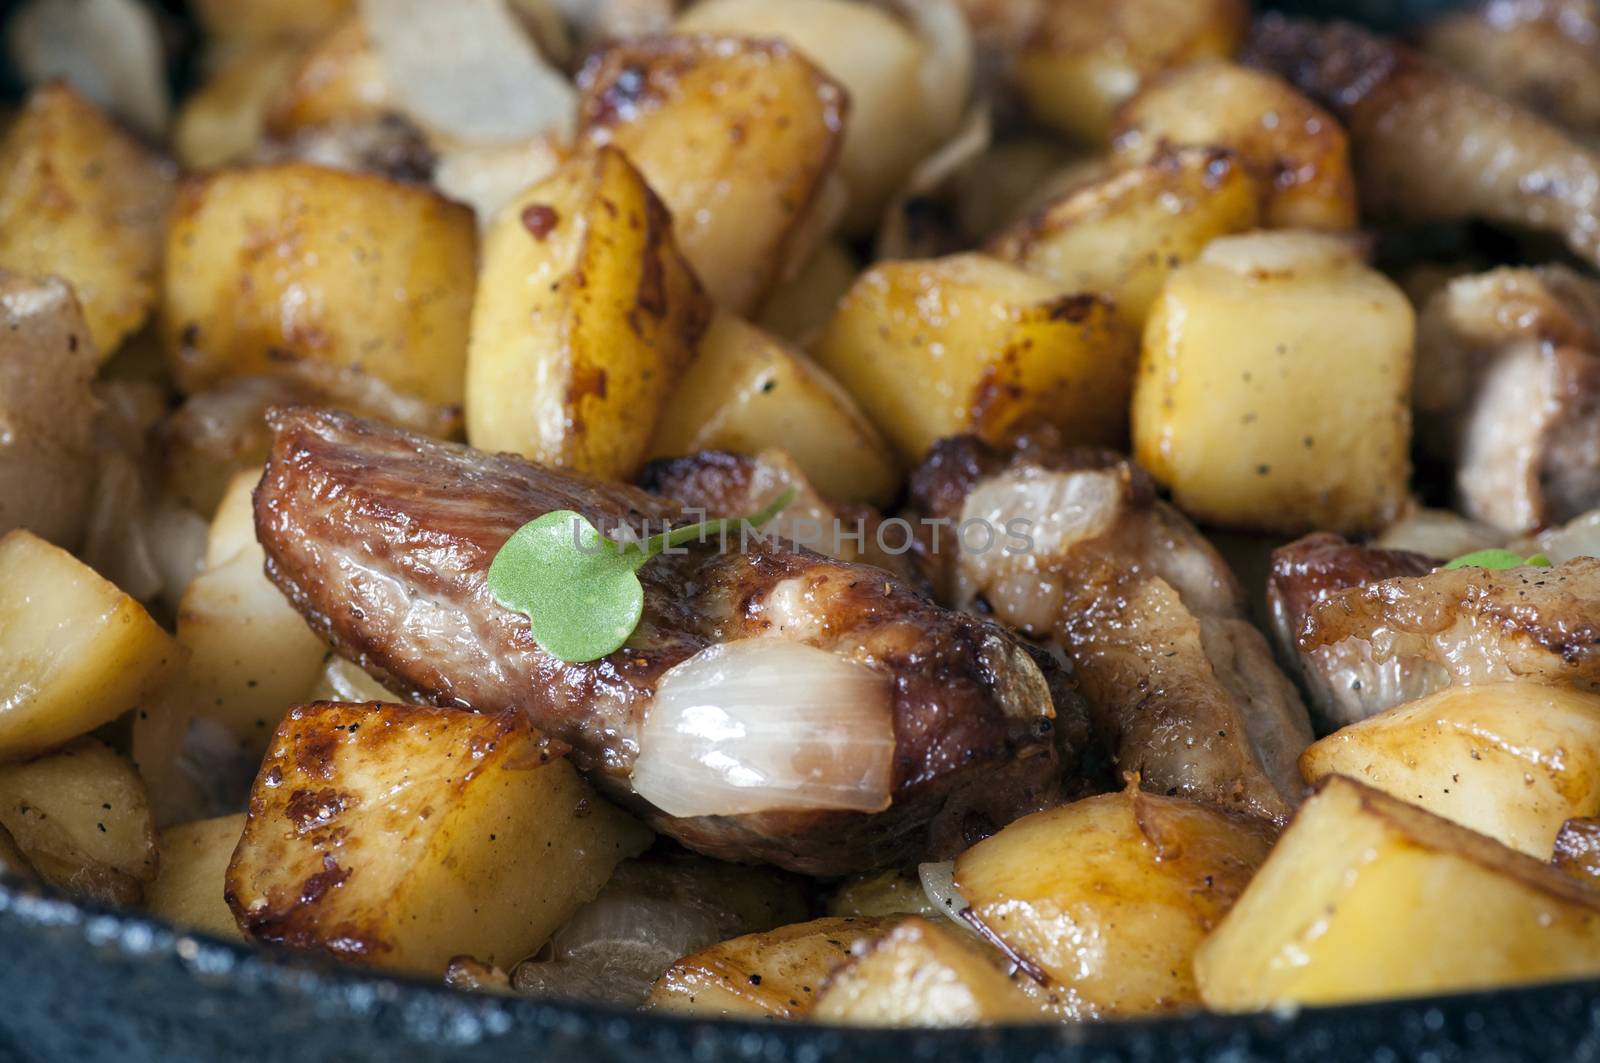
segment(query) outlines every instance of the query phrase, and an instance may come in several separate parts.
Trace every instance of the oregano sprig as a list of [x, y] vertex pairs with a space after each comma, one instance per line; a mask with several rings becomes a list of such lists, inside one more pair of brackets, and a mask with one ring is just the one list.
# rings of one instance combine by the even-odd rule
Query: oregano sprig
[[1453, 559], [1443, 566], [1443, 570], [1455, 570], [1465, 568], [1478, 568], [1495, 571], [1505, 570], [1525, 566], [1551, 567], [1552, 563], [1544, 553], [1537, 553], [1525, 558], [1515, 552], [1500, 548], [1493, 548], [1472, 552]]
[[644, 594], [637, 570], [667, 549], [726, 533], [745, 524], [760, 528], [791, 503], [796, 493], [792, 486], [758, 513], [744, 517], [707, 520], [632, 541], [618, 543], [602, 535], [586, 517], [572, 510], [552, 511], [521, 526], [498, 551], [488, 570], [488, 587], [502, 606], [528, 616], [533, 636], [542, 649], [565, 662], [580, 663], [599, 659], [622, 647], [642, 617]]

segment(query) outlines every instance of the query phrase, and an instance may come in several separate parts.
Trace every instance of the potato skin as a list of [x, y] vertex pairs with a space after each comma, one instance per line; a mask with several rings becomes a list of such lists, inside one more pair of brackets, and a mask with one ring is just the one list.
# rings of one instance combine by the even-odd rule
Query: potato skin
[[1075, 1019], [1152, 1014], [1192, 1006], [1200, 1000], [1189, 965], [1196, 946], [1223, 916], [1268, 853], [1271, 835], [1257, 822], [1237, 819], [1186, 800], [1148, 794], [1132, 788], [1026, 816], [962, 854], [955, 863], [955, 885], [971, 906], [966, 918], [1047, 983], [1061, 1010]]
[[1274, 231], [1213, 240], [1197, 260], [1171, 274], [1152, 308], [1146, 328], [1132, 407], [1134, 454], [1191, 517], [1218, 526], [1293, 534], [1316, 529], [1362, 534], [1390, 524], [1406, 498], [1409, 470], [1410, 404], [1415, 313], [1397, 286], [1366, 266], [1340, 236]]
[[482, 449], [514, 452], [539, 461], [606, 478], [631, 478], [642, 462], [659, 419], [690, 362], [712, 311], [710, 302], [677, 247], [666, 209], [621, 151], [608, 147], [576, 158], [501, 209], [487, 237], [467, 368], [467, 425], [469, 442]]
[[1126, 436], [1125, 414], [1137, 347], [1134, 335], [1118, 320], [1110, 302], [1096, 294], [1067, 294], [1060, 285], [985, 255], [960, 254], [932, 260], [882, 262], [862, 274], [838, 308], [816, 351], [818, 362], [845, 386], [908, 462], [916, 462], [938, 439], [968, 432], [1001, 446], [1032, 428], [1053, 425], [1067, 443], [1119, 444]]
[[284, 363], [314, 361], [353, 378], [374, 381], [399, 394], [445, 405], [460, 405], [476, 271], [477, 231], [472, 211], [425, 188], [370, 174], [336, 171], [298, 162], [236, 167], [189, 178], [182, 184], [168, 229], [164, 323], [169, 363], [181, 388], [192, 393], [231, 375], [270, 373]]
[[56, 274], [71, 282], [103, 361], [146, 321], [157, 302], [161, 278], [162, 228], [173, 193], [172, 164], [144, 148], [76, 92], [62, 83], [50, 83], [35, 91], [0, 143], [0, 268], [37, 276]]
[[1528, 681], [1451, 686], [1344, 728], [1312, 745], [1300, 757], [1300, 770], [1312, 786], [1333, 774], [1348, 776], [1481, 833], [1540, 860], [1548, 859], [1566, 821], [1600, 814], [1600, 696], [1567, 686]]
[[811, 221], [842, 144], [848, 103], [845, 92], [794, 49], [783, 42], [708, 36], [638, 38], [614, 44], [592, 57], [579, 73], [579, 140], [592, 146], [612, 144], [624, 151], [672, 213], [678, 244], [717, 303], [741, 315], [754, 311], [790, 262], [801, 263], [812, 249], [804, 243], [825, 234]]

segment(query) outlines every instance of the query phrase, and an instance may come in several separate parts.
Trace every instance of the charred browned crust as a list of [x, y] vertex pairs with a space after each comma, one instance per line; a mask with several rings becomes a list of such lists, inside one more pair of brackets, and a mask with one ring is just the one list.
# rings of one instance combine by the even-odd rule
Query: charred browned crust
[[[1022, 679], [1027, 648], [996, 625], [941, 609], [879, 568], [835, 562], [784, 543], [751, 542], [746, 552], [722, 554], [707, 546], [659, 558], [640, 571], [646, 594], [644, 617], [628, 646], [594, 663], [568, 664], [542, 653], [523, 616], [501, 608], [487, 588], [486, 572], [495, 552], [520, 524], [552, 510], [572, 508], [603, 529], [677, 518], [678, 504], [633, 488], [556, 472], [507, 455], [492, 456], [331, 411], [292, 408], [273, 411], [274, 447], [255, 499], [257, 532], [266, 552], [268, 574], [318, 633], [342, 653], [417, 699], [489, 712], [519, 708], [542, 731], [571, 744], [573, 762], [615, 798], [638, 810], [662, 831], [711, 856], [773, 863], [810, 873], [834, 874], [947, 854], [973, 833], [990, 831], [1055, 797], [1058, 771], [1053, 731], [1071, 723], [1071, 706], [1052, 706]], [[632, 795], [628, 782], [641, 717], [663, 672], [714, 642], [766, 633], [772, 624], [761, 609], [769, 591], [786, 580], [799, 580], [822, 616], [829, 646], [870, 660], [892, 679], [897, 742], [892, 808], [883, 813], [770, 814], [679, 820], [656, 813]]]

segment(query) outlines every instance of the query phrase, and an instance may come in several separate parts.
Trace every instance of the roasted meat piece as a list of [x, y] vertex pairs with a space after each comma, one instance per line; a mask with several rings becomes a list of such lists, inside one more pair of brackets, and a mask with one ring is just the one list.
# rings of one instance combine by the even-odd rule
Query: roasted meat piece
[[1550, 568], [1528, 566], [1498, 572], [1479, 568], [1435, 569], [1435, 560], [1405, 551], [1388, 551], [1352, 545], [1336, 536], [1321, 534], [1306, 537], [1276, 552], [1268, 592], [1284, 654], [1298, 660], [1316, 711], [1329, 728], [1349, 724], [1455, 683], [1484, 683], [1534, 676], [1592, 687], [1600, 682], [1600, 559], [1581, 558]]
[[[720, 550], [714, 542], [660, 556], [639, 570], [645, 591], [644, 617], [624, 648], [593, 663], [565, 663], [538, 648], [525, 617], [500, 606], [485, 582], [491, 558], [519, 525], [554, 510], [574, 509], [603, 531], [679, 520], [679, 504], [636, 490], [428, 439], [345, 414], [291, 407], [270, 414], [275, 444], [256, 496], [256, 521], [270, 576], [328, 643], [395, 688], [418, 699], [484, 711], [523, 709], [541, 730], [570, 744], [574, 763], [609, 794], [691, 848], [726, 860], [765, 861], [812, 874], [834, 874], [949, 855], [1011, 819], [1051, 801], [1059, 787], [1059, 732], [1082, 735], [1086, 728], [1049, 661], [994, 624], [941, 609], [878, 568], [835, 561], [777, 539], [750, 539], [743, 549]], [[671, 815], [646, 801], [633, 786], [634, 769], [651, 755], [651, 713], [674, 713], [677, 730], [659, 739], [710, 743], [676, 765], [695, 779], [745, 800], [736, 814]], [[779, 755], [816, 760], [779, 766], [808, 786], [846, 763], [882, 780], [883, 792], [872, 808], [787, 806], [757, 769]], [[795, 707], [814, 709], [824, 700], [836, 729], [773, 735], [770, 720]], [[887, 744], [836, 749], [840, 733], [870, 728], [882, 713]], [[735, 735], [699, 730], [687, 708], [716, 708]], [[775, 803], [750, 809], [751, 793]], [[848, 791], [863, 779], [832, 779]], [[722, 705], [736, 691], [747, 703]]]
[[1132, 463], [1106, 451], [1062, 451], [1026, 442], [1008, 456], [966, 437], [941, 441], [913, 477], [911, 500], [920, 521], [944, 521], [942, 542], [925, 537], [923, 553], [936, 583], [954, 605], [986, 611], [1062, 651], [1088, 707], [1095, 737], [1120, 771], [1139, 773], [1142, 786], [1279, 821], [1288, 816], [1301, 794], [1295, 760], [1312, 738], [1306, 712], [1294, 688], [1277, 668], [1265, 638], [1244, 618], [1245, 603], [1233, 575], [1211, 545], [1175, 509], [1156, 498], [1150, 479]]
[[1498, 269], [1452, 281], [1428, 300], [1419, 319], [1414, 405], [1420, 440], [1437, 457], [1455, 464], [1458, 502], [1466, 515], [1514, 534], [1570, 519], [1600, 504], [1600, 284], [1563, 267]]
[[1363, 213], [1408, 222], [1476, 219], [1559, 235], [1578, 256], [1600, 263], [1600, 157], [1537, 113], [1489, 93], [1403, 45], [1347, 23], [1323, 23], [1268, 14], [1257, 21], [1244, 53], [1247, 61], [1280, 74], [1342, 119], [1350, 134]]

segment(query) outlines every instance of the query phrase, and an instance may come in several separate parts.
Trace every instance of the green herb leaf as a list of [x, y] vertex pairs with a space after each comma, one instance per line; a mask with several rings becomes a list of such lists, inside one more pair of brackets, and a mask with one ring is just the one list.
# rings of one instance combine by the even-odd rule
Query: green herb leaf
[[1443, 570], [1454, 570], [1471, 567], [1497, 571], [1526, 566], [1550, 567], [1552, 563], [1544, 553], [1538, 553], [1526, 558], [1506, 549], [1495, 548], [1472, 552], [1454, 559], [1443, 566]]
[[758, 527], [771, 519], [792, 501], [796, 492], [792, 487], [762, 511], [747, 518], [719, 519], [673, 529], [633, 544], [620, 545], [605, 538], [583, 515], [569, 510], [550, 512], [518, 528], [497, 553], [488, 572], [488, 587], [501, 606], [528, 616], [533, 636], [542, 649], [567, 663], [594, 661], [619, 649], [634, 631], [642, 615], [644, 592], [636, 570], [666, 549], [721, 533], [746, 522]]

